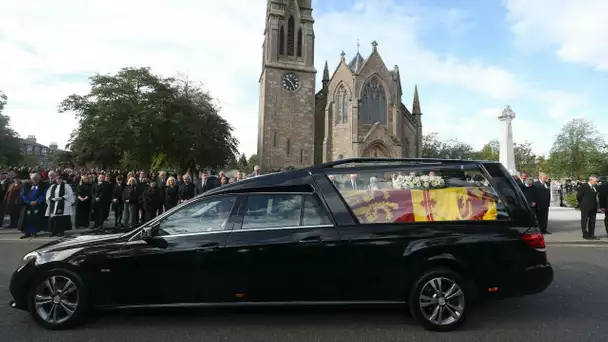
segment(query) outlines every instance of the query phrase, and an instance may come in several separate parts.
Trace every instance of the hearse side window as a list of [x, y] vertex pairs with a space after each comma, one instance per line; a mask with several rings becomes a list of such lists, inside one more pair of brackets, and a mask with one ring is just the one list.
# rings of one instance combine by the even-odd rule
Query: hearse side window
[[243, 220], [242, 229], [276, 228], [323, 225], [331, 224], [326, 214], [313, 196], [308, 195], [275, 194], [277, 195], [252, 195], [248, 196], [245, 213]]
[[419, 168], [404, 167], [403, 169], [391, 168], [391, 173], [380, 170], [372, 170], [349, 174], [337, 170], [328, 172], [328, 176], [356, 217], [359, 223], [429, 222], [430, 221], [509, 220], [508, 214], [492, 186], [479, 168], [469, 166], [461, 168], [432, 166], [427, 170]]
[[160, 221], [159, 228], [160, 234], [164, 236], [169, 235], [173, 235], [199, 233], [225, 230], [224, 229], [236, 200], [236, 196], [221, 196], [199, 201], [185, 205]]

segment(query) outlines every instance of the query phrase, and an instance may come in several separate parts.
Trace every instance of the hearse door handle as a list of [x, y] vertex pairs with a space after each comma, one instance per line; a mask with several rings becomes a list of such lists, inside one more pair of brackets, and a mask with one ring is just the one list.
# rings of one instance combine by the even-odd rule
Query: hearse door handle
[[315, 244], [323, 242], [323, 237], [321, 236], [309, 236], [311, 237], [307, 237], [299, 241], [299, 243], [304, 245], [311, 244]]
[[220, 244], [216, 242], [213, 243], [203, 244], [196, 249], [197, 252], [210, 252], [215, 250], [219, 248], [220, 246]]

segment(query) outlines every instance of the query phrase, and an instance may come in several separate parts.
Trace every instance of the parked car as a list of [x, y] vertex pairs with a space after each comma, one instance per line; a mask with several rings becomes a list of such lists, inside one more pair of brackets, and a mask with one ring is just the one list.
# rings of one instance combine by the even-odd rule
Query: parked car
[[405, 303], [414, 319], [430, 330], [447, 331], [455, 329], [464, 322], [473, 301], [533, 294], [544, 291], [553, 281], [553, 270], [547, 259], [543, 237], [521, 191], [504, 167], [496, 162], [431, 159], [376, 159], [357, 158], [257, 177], [216, 188], [189, 201], [126, 233], [75, 236], [58, 239], [29, 253], [11, 279], [12, 307], [28, 311], [39, 324], [48, 329], [63, 329], [81, 322], [95, 308], [115, 308], [141, 306], [275, 304]]

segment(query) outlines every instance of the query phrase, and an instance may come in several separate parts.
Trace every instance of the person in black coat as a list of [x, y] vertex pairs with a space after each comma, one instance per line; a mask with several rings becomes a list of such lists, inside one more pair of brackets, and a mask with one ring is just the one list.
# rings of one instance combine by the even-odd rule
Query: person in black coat
[[545, 173], [540, 173], [538, 179], [534, 184], [536, 190], [535, 197], [535, 205], [536, 214], [540, 230], [542, 234], [550, 234], [547, 229], [550, 203], [551, 195], [551, 190], [550, 186], [548, 182], [548, 177]]
[[600, 211], [604, 212], [604, 223], [607, 234], [608, 236], [608, 182], [604, 182], [598, 186], [598, 198], [599, 196], [598, 204]]
[[141, 200], [145, 216], [144, 217], [144, 223], [149, 221], [156, 217], [158, 209], [161, 203], [160, 192], [155, 181], [149, 183], [147, 188], [144, 191], [142, 195], [142, 200]]
[[167, 181], [167, 175], [165, 171], [161, 171], [158, 173], [158, 177], [156, 181], [158, 190], [160, 195], [160, 204], [158, 207], [158, 215], [162, 214], [164, 212], [165, 208], [165, 189]]
[[169, 177], [166, 185], [164, 191], [164, 200], [165, 210], [168, 210], [178, 205], [179, 200], [179, 194], [180, 188], [177, 183], [176, 179], [173, 177]]
[[81, 227], [88, 228], [90, 225], [93, 196], [93, 187], [88, 176], [84, 175], [80, 178], [80, 183], [77, 187], [75, 192], [76, 198], [76, 204], [75, 225], [77, 229]]
[[180, 204], [193, 198], [194, 198], [195, 194], [195, 186], [192, 182], [192, 178], [188, 175], [184, 175], [183, 178], [184, 183], [180, 186], [179, 197]]
[[110, 214], [108, 213], [112, 197], [112, 188], [110, 183], [106, 181], [105, 175], [99, 175], [97, 185], [94, 190], [93, 214], [95, 222], [94, 224], [94, 228], [103, 228], [103, 224], [106, 217]]
[[201, 178], [199, 182], [197, 182], [196, 187], [196, 194], [201, 194], [205, 192], [220, 186], [220, 182], [218, 178], [217, 177], [213, 175], [209, 176], [209, 175], [206, 171], [202, 171], [204, 172], [201, 172]]
[[122, 196], [125, 186], [122, 175], [118, 175], [115, 180], [115, 184], [113, 189], [112, 202], [114, 210], [115, 216], [115, 227], [124, 227], [122, 221], [124, 206]]
[[581, 213], [581, 227], [584, 240], [585, 239], [591, 240], [595, 240], [599, 239], [595, 235], [595, 229], [596, 217], [598, 209], [598, 193], [597, 184], [599, 178], [595, 175], [591, 175], [588, 182], [580, 185], [577, 190], [577, 199]]
[[534, 185], [534, 180], [530, 178], [529, 178], [527, 179], [526, 179], [524, 187], [522, 188], [522, 192], [523, 192], [530, 207], [536, 212], [536, 205], [537, 199], [536, 200], [537, 193], [536, 195], [537, 190]]
[[124, 204], [123, 214], [123, 218], [122, 222], [126, 227], [130, 228], [136, 226], [138, 221], [138, 216], [139, 196], [136, 179], [134, 177], [130, 177], [128, 180], [126, 185], [123, 190], [122, 197], [122, 201]]

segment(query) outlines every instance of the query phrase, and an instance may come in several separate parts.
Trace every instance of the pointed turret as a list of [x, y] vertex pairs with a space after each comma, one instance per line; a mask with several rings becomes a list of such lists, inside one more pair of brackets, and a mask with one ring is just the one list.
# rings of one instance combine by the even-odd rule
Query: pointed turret
[[417, 85], [415, 85], [414, 95], [413, 100], [412, 110], [412, 114], [416, 115], [420, 115], [422, 114], [421, 109], [418, 91]]
[[322, 86], [323, 84], [323, 89], [326, 89], [329, 84], [329, 66], [327, 65], [327, 61], [325, 61], [325, 66], [323, 69], [323, 78], [321, 81]]

